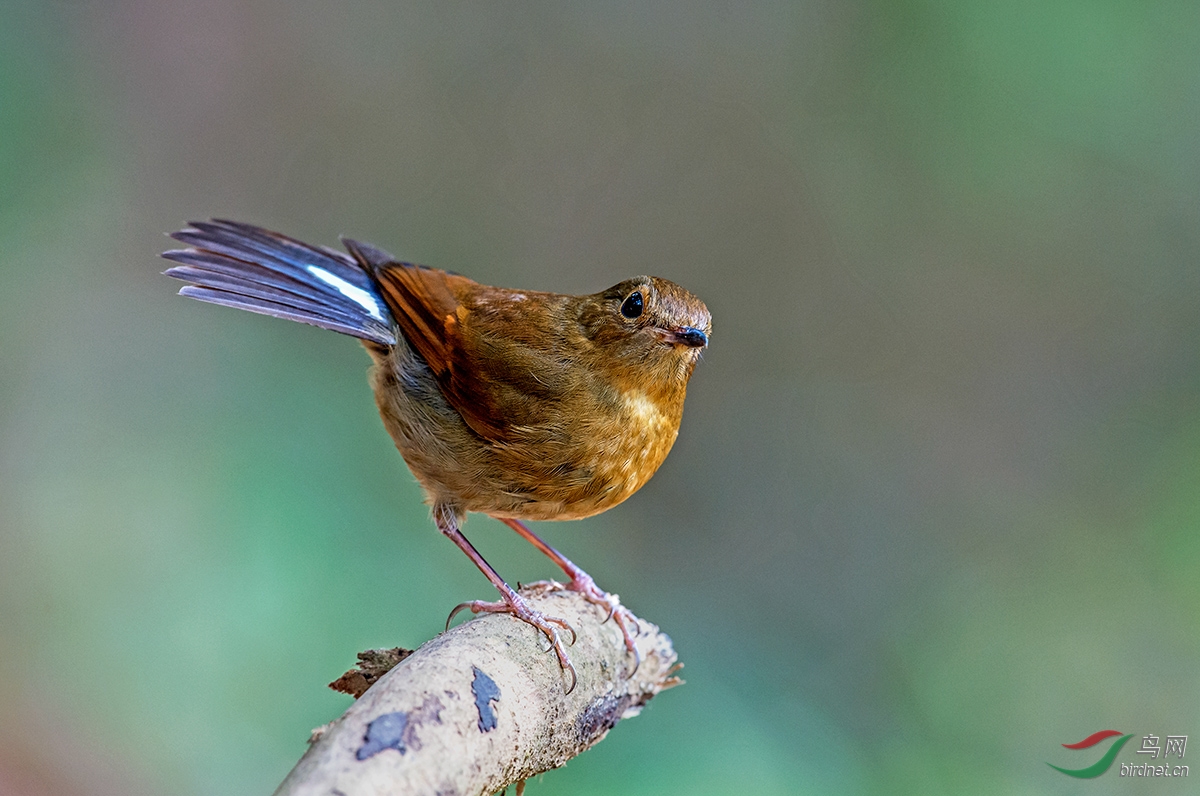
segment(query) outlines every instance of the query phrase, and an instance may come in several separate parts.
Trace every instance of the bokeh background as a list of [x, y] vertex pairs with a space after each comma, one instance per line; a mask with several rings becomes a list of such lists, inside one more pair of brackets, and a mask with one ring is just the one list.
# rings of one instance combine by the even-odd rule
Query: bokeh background
[[[365, 379], [367, 357], [349, 337], [177, 298], [157, 254], [184, 220], [214, 215], [252, 221], [322, 244], [344, 233], [496, 285], [590, 293], [638, 272], [667, 276], [705, 298], [716, 320], [712, 345], [694, 379], [678, 444], [657, 477], [626, 504], [593, 519], [538, 529], [677, 641], [688, 679], [584, 756], [530, 784], [530, 794], [930, 794], [1187, 793], [1189, 781], [1071, 780], [1046, 766], [1084, 767], [1099, 755], [1059, 747], [1103, 728], [1139, 734], [1117, 760], [1132, 763], [1141, 734], [1200, 734], [1200, 14], [1195, 2], [1089, 2], [465, 3], [8, 0], [0, 1], [0, 794], [258, 794], [270, 792], [302, 752], [309, 730], [340, 713], [349, 699], [324, 688], [365, 647], [416, 645], [435, 634], [455, 602], [490, 596], [486, 582], [430, 525], [416, 485], [381, 427]], [[552, 566], [498, 523], [476, 517], [467, 533], [511, 581], [552, 576]]]

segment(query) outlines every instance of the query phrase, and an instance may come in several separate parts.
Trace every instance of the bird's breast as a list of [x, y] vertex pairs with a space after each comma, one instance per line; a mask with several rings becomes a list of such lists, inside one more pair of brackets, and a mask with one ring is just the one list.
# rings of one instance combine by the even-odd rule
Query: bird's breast
[[587, 444], [595, 453], [590, 457], [596, 464], [590, 491], [596, 496], [588, 507], [593, 514], [619, 504], [637, 491], [657, 470], [669, 452], [677, 436], [681, 412], [642, 390], [630, 389], [620, 394], [611, 423], [607, 424], [607, 432], [599, 428]]
[[653, 435], [657, 430], [670, 423], [670, 419], [667, 414], [656, 401], [643, 391], [634, 389], [623, 392], [620, 403], [622, 418], [639, 434]]

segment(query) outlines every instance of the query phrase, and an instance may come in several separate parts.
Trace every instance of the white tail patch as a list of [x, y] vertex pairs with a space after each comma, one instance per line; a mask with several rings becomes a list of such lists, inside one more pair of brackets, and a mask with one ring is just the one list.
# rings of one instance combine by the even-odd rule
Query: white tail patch
[[375, 319], [383, 321], [379, 305], [374, 296], [367, 291], [354, 285], [322, 268], [312, 265], [308, 265], [307, 270], [320, 279], [335, 288], [346, 297], [362, 307]]

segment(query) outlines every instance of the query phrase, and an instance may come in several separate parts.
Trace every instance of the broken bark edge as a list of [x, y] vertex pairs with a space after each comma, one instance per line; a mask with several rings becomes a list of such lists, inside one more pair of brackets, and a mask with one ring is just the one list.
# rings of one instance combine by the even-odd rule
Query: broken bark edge
[[[327, 686], [332, 690], [348, 694], [358, 700], [375, 682], [414, 651], [405, 648], [397, 648], [366, 650], [357, 654], [358, 662], [354, 669], [349, 670]], [[316, 741], [315, 737], [309, 741]]]
[[276, 791], [276, 796], [359, 796], [388, 793], [472, 796], [496, 793], [513, 784], [560, 766], [600, 741], [619, 720], [636, 715], [654, 695], [681, 682], [673, 673], [680, 667], [669, 636], [642, 619], [636, 641], [642, 660], [636, 671], [615, 621], [605, 621], [605, 612], [576, 593], [542, 583], [523, 587], [520, 592], [536, 611], [566, 620], [577, 632], [576, 644], [567, 648], [579, 676], [573, 692], [565, 694], [571, 676], [562, 672], [542, 633], [509, 615], [485, 614], [440, 634], [381, 674], [341, 717], [315, 732], [310, 747]]

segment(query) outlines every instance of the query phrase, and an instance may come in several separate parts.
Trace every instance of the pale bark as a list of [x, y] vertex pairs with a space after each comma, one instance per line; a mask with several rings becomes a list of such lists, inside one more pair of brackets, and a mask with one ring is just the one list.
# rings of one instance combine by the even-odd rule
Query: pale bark
[[341, 717], [325, 727], [276, 792], [277, 796], [359, 796], [392, 794], [472, 796], [500, 792], [509, 785], [562, 765], [601, 740], [620, 719], [633, 716], [658, 692], [681, 682], [675, 678], [676, 656], [669, 638], [653, 625], [641, 620], [637, 645], [643, 659], [635, 672], [615, 621], [604, 622], [605, 612], [576, 593], [533, 585], [520, 591], [537, 611], [563, 618], [578, 632], [577, 641], [567, 649], [579, 675], [576, 687], [569, 695], [570, 674], [562, 671], [543, 634], [508, 615], [482, 615], [430, 640], [380, 678]]

